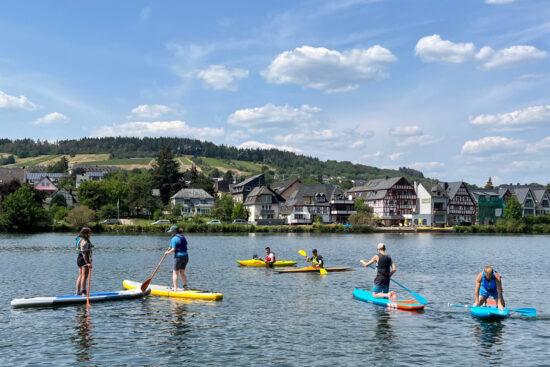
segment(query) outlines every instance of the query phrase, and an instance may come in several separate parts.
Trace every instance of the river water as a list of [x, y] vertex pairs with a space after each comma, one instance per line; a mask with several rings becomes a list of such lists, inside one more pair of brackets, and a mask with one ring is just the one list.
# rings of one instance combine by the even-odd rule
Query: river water
[[[46, 234], [20, 235], [0, 234], [0, 366], [42, 365], [103, 366], [143, 365], [270, 366], [326, 366], [501, 365], [548, 366], [550, 362], [550, 279], [549, 236], [477, 236], [446, 234], [356, 234], [320, 235], [308, 234], [188, 235], [190, 260], [187, 273], [190, 287], [223, 292], [224, 301], [187, 301], [152, 296], [138, 300], [92, 304], [89, 313], [84, 306], [11, 310], [9, 303], [15, 297], [44, 296], [73, 293], [77, 273], [73, 234]], [[123, 278], [142, 281], [149, 277], [169, 243], [169, 235], [98, 235], [91, 238], [95, 246], [92, 291], [121, 290]], [[360, 266], [359, 259], [369, 260], [375, 253], [376, 244], [383, 241], [399, 269], [393, 278], [429, 300], [424, 312], [412, 313], [386, 309], [353, 299], [353, 287], [371, 289], [375, 271]], [[500, 322], [485, 322], [472, 318], [465, 308], [448, 307], [448, 303], [473, 303], [475, 275], [487, 264], [492, 264], [502, 276], [506, 302], [509, 308], [536, 307], [539, 314], [536, 319], [521, 317], [518, 313]], [[265, 245], [270, 246], [280, 260], [296, 260], [305, 267], [305, 261], [296, 251], [317, 248], [328, 266], [354, 266], [352, 271], [327, 274], [277, 274], [271, 269], [238, 267], [236, 260], [263, 254]], [[171, 259], [167, 259], [155, 277], [153, 284], [171, 285]], [[392, 283], [392, 288], [402, 297], [408, 294]]]

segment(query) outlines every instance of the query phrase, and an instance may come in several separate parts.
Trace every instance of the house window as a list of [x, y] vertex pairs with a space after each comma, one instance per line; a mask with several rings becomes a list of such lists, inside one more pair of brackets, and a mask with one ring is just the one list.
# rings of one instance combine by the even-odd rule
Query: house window
[[262, 195], [262, 203], [267, 204], [271, 204], [272, 202], [272, 196], [270, 195]]
[[309, 196], [304, 196], [304, 202], [306, 205], [310, 205], [311, 203], [311, 197]]
[[247, 191], [251, 191], [251, 187], [245, 187], [246, 192]]

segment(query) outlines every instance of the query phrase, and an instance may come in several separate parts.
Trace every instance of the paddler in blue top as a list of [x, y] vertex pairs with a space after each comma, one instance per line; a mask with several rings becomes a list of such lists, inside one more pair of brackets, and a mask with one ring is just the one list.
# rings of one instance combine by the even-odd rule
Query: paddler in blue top
[[368, 262], [362, 259], [360, 261], [366, 268], [375, 262], [377, 263], [377, 274], [374, 280], [374, 285], [372, 290], [374, 298], [388, 298], [395, 301], [396, 297], [395, 292], [389, 292], [389, 285], [391, 276], [396, 272], [396, 267], [391, 258], [386, 252], [386, 248], [384, 243], [378, 243], [377, 248], [378, 254], [376, 255]]
[[505, 302], [503, 296], [501, 276], [495, 271], [492, 266], [486, 266], [483, 272], [479, 273], [476, 279], [475, 298], [475, 302], [473, 306], [480, 306], [484, 305], [486, 301], [489, 296], [493, 297], [497, 302], [498, 307], [501, 311], [505, 306]]
[[177, 292], [178, 274], [181, 278], [183, 283], [183, 291], [189, 290], [185, 273], [185, 269], [187, 265], [189, 259], [188, 255], [187, 242], [186, 238], [181, 234], [179, 232], [179, 227], [173, 224], [167, 232], [172, 234], [170, 249], [165, 252], [167, 254], [174, 253], [173, 278], [173, 290]]

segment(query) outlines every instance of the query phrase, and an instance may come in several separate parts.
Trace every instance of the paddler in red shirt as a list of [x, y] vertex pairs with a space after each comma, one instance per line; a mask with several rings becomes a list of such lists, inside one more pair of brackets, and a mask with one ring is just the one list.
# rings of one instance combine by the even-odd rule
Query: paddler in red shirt
[[266, 247], [265, 249], [266, 251], [266, 255], [264, 261], [267, 265], [271, 267], [276, 260], [276, 257], [274, 253], [272, 252], [271, 251], [270, 247]]

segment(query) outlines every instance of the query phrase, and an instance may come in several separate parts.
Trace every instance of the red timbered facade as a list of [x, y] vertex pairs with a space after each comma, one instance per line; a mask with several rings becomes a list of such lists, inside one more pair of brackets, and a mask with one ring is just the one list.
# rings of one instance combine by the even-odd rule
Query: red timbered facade
[[397, 177], [391, 178], [387, 177], [384, 179], [377, 179], [368, 181], [365, 185], [353, 188], [348, 190], [347, 194], [354, 198], [363, 199], [367, 204], [373, 208], [375, 218], [379, 219], [384, 225], [408, 225], [412, 224], [412, 215], [416, 208], [417, 197], [413, 185], [408, 182], [404, 177]]
[[450, 226], [459, 225], [470, 225], [475, 223], [476, 219], [476, 204], [474, 199], [464, 182], [452, 182], [448, 183], [440, 183], [441, 186], [444, 187], [448, 194], [449, 198], [449, 202], [447, 206], [447, 213], [448, 223]]

